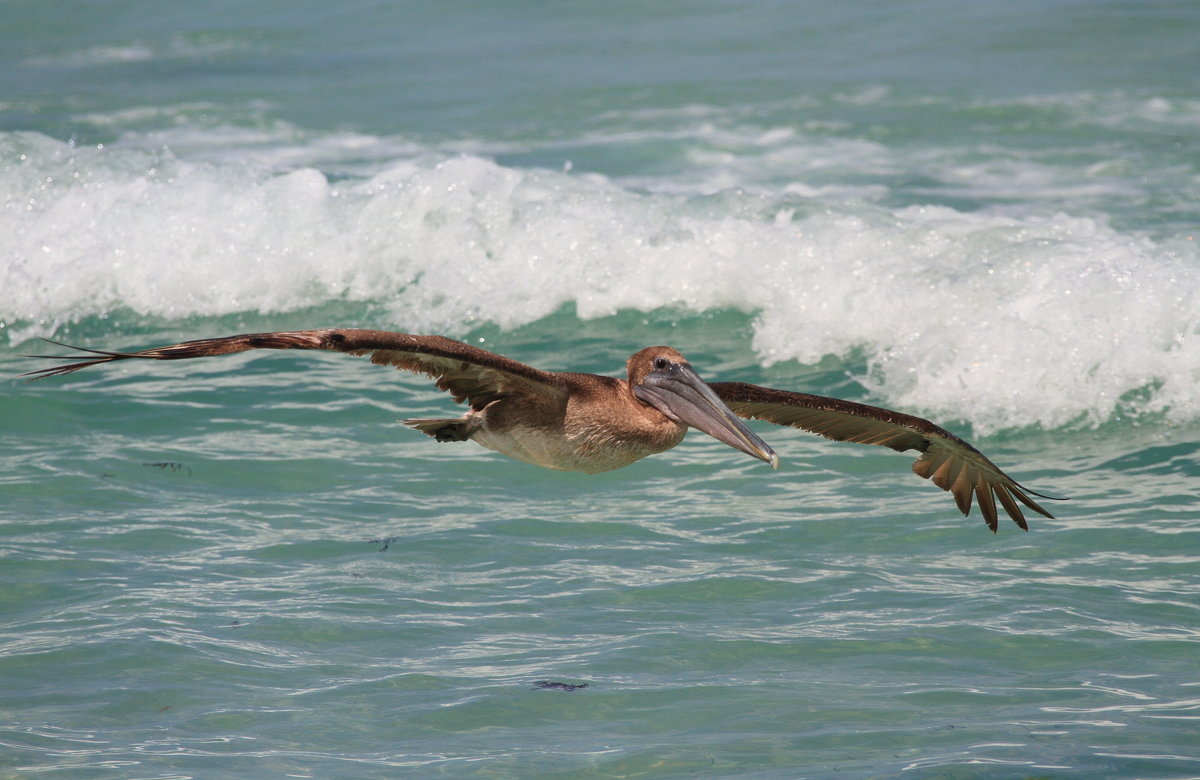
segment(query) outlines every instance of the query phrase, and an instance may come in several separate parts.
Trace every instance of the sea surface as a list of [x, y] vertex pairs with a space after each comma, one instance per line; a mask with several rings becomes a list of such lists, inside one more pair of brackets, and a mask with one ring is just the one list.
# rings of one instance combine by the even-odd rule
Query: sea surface
[[[0, 728], [0, 779], [143, 780], [298, 778], [1199, 778], [1200, 763], [1200, 6], [1190, 1], [1024, 0], [869, 2], [413, 2], [18, 0], [0, 9]], [[627, 355], [651, 343], [678, 347], [703, 376], [855, 399], [927, 417], [969, 439], [1023, 484], [1057, 497], [1024, 533], [1005, 518], [997, 534], [909, 470], [912, 453], [828, 442], [802, 432], [754, 424], [783, 458], [778, 471], [695, 432], [676, 450], [597, 476], [542, 471], [469, 444], [436, 444], [398, 421], [456, 412], [428, 381], [341, 354], [262, 352], [184, 363], [122, 363], [29, 384], [15, 377], [61, 349], [39, 338], [120, 351], [232, 333], [327, 326], [446, 334], [544, 368], [621, 375]]]

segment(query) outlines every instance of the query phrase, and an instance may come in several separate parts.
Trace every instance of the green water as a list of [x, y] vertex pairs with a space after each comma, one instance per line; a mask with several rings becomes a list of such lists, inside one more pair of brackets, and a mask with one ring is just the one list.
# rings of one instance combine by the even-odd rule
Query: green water
[[[69, 778], [298, 776], [657, 777], [707, 776], [1184, 777], [1195, 771], [1197, 529], [1192, 488], [1199, 447], [1184, 437], [1115, 424], [1103, 431], [994, 437], [978, 444], [1030, 486], [1072, 496], [1055, 521], [1037, 517], [1030, 533], [959, 517], [949, 497], [908, 473], [909, 458], [761, 427], [784, 461], [779, 473], [695, 434], [677, 450], [619, 471], [590, 477], [539, 470], [466, 445], [437, 444], [397, 424], [401, 416], [444, 412], [448, 403], [414, 379], [340, 355], [265, 355], [192, 364], [116, 366], [76, 378], [13, 386], [3, 411], [3, 653], [5, 771]], [[662, 330], [627, 317], [580, 324], [567, 312], [550, 322], [499, 337], [505, 353], [553, 364], [563, 354], [592, 355], [580, 368], [621, 367], [607, 356], [626, 340], [650, 343]], [[666, 327], [700, 368], [739, 351], [727, 316]], [[777, 381], [789, 370], [740, 367], [740, 378]], [[534, 689], [539, 680], [588, 685], [576, 691]], [[549, 339], [577, 325], [574, 342]]]

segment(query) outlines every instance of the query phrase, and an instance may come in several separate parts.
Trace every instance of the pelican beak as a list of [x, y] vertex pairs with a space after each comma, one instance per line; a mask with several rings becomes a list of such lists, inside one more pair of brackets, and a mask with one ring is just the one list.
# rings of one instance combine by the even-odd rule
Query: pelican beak
[[726, 405], [687, 363], [670, 362], [665, 368], [657, 368], [645, 376], [642, 382], [633, 387], [633, 393], [640, 400], [654, 407], [673, 420], [702, 431], [734, 448], [768, 463], [774, 468], [778, 468], [779, 458], [769, 445], [753, 432]]

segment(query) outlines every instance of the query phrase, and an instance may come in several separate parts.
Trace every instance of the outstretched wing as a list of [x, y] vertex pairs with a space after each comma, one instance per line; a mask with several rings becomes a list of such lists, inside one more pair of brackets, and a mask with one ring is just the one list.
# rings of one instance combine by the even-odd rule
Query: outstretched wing
[[1021, 486], [970, 444], [928, 420], [882, 408], [832, 398], [760, 387], [750, 383], [709, 383], [715, 393], [739, 416], [799, 428], [833, 440], [884, 446], [900, 451], [914, 449], [923, 453], [912, 465], [913, 472], [951, 493], [964, 516], [969, 514], [974, 496], [990, 529], [995, 532], [998, 526], [997, 500], [1020, 528], [1029, 530], [1019, 502], [1047, 517], [1054, 517], [1031, 498], [1029, 494], [1050, 498]]
[[[69, 373], [96, 365], [131, 359], [174, 360], [217, 356], [259, 349], [302, 349], [338, 351], [355, 355], [370, 355], [373, 363], [393, 366], [432, 377], [439, 389], [451, 393], [455, 401], [479, 409], [496, 399], [517, 393], [536, 396], [551, 401], [560, 401], [568, 393], [560, 376], [448, 338], [363, 329], [322, 329], [316, 330], [247, 334], [191, 341], [135, 352], [117, 352], [89, 349], [51, 342], [76, 350], [76, 354], [63, 356], [35, 355], [30, 357], [77, 362], [23, 373], [32, 380]], [[96, 356], [85, 360], [78, 360], [84, 354]]]

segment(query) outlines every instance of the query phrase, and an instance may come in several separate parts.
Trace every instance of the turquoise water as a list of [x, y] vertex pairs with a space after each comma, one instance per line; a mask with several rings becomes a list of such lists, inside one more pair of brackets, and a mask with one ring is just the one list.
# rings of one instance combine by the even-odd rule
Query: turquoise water
[[1189, 3], [455, 3], [12, 3], [8, 4], [0, 43], [0, 372], [28, 371], [44, 336], [98, 348], [128, 349], [226, 333], [341, 325], [448, 334], [545, 368], [619, 374], [629, 353], [647, 344], [672, 343], [710, 380], [740, 380], [882, 404], [933, 419], [967, 437], [1032, 489], [1072, 498], [1023, 533], [1009, 522], [995, 535], [909, 471], [910, 457], [755, 424], [783, 459], [779, 472], [703, 436], [623, 470], [592, 476], [543, 471], [468, 445], [437, 444], [397, 422], [453, 409], [427, 382], [338, 354], [251, 354], [191, 363], [114, 366], [32, 384], [8, 382], [0, 410], [0, 778], [480, 777], [485, 778], [1200, 778], [1200, 440], [1199, 73], [1200, 9]]

